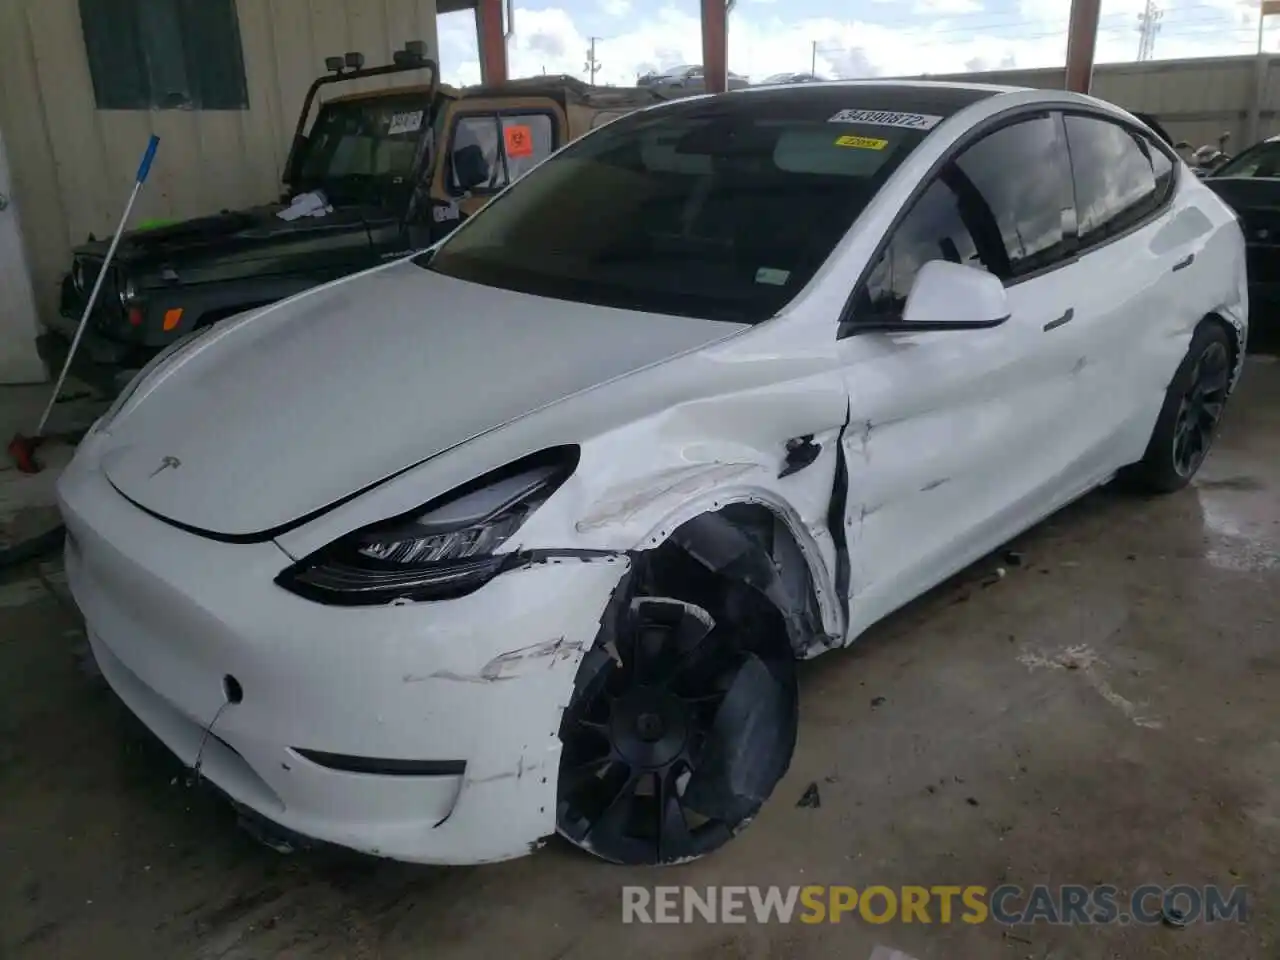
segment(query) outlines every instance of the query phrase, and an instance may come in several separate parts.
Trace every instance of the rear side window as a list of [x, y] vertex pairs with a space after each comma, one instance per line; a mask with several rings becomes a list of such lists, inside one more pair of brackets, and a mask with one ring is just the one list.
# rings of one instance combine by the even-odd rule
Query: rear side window
[[1148, 140], [1113, 122], [1092, 117], [1068, 115], [1065, 119], [1075, 190], [1079, 237], [1084, 242], [1097, 242], [1127, 230], [1157, 210], [1168, 197], [1173, 181], [1173, 166], [1164, 153]]
[[[475, 193], [491, 193], [501, 190], [551, 154], [555, 148], [554, 130], [551, 116], [544, 113], [519, 114], [474, 114], [461, 116], [457, 121], [450, 149], [451, 155], [461, 148], [471, 145], [479, 145], [489, 167], [489, 178], [485, 185], [476, 189]], [[462, 192], [450, 162], [449, 171], [450, 191], [456, 195]]]
[[1175, 168], [1173, 162], [1166, 153], [1148, 139], [1139, 137], [1139, 142], [1152, 164], [1158, 200], [1162, 202], [1172, 194], [1175, 180]]

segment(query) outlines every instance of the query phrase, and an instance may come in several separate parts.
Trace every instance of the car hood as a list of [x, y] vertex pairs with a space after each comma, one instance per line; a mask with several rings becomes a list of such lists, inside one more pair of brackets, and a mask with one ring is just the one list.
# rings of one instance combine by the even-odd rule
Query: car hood
[[[166, 266], [178, 269], [185, 265], [216, 259], [220, 261], [248, 260], [274, 255], [277, 248], [283, 244], [353, 233], [364, 236], [368, 223], [385, 221], [387, 214], [378, 207], [339, 206], [323, 216], [301, 218], [291, 221], [282, 220], [277, 215], [284, 205], [275, 204], [222, 213], [124, 234], [116, 254], [117, 263], [137, 270]], [[108, 238], [83, 244], [74, 251], [77, 256], [99, 260], [105, 257], [110, 242]]]
[[105, 429], [102, 465], [112, 485], [141, 508], [197, 531], [224, 537], [264, 538], [300, 522], [401, 471], [533, 411], [632, 372], [723, 339], [745, 328], [740, 325], [632, 312], [535, 297], [452, 279], [403, 261], [317, 289], [213, 329], [148, 375]]

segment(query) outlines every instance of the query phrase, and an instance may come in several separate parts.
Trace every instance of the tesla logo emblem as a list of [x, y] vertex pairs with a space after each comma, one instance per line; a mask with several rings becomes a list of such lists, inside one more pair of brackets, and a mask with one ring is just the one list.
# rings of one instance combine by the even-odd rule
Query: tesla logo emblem
[[171, 456], [166, 456], [162, 458], [159, 466], [149, 475], [148, 479], [152, 478], [167, 469], [172, 468], [176, 469], [181, 466], [181, 462], [178, 458]]

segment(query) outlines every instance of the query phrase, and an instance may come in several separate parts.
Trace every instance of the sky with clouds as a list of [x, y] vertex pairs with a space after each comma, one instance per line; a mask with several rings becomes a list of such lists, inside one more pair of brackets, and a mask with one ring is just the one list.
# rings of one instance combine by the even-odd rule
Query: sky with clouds
[[[1071, 0], [738, 0], [729, 20], [729, 69], [758, 81], [778, 71], [807, 71], [815, 60], [818, 73], [833, 77], [899, 76], [1062, 64], [1065, 54], [1065, 29]], [[597, 83], [634, 84], [638, 74], [679, 64], [701, 62], [699, 0], [515, 0], [515, 34], [508, 47], [512, 77], [564, 73], [586, 78], [587, 48], [596, 37]], [[1258, 0], [1156, 0], [1162, 13], [1153, 56], [1158, 59], [1254, 53], [1257, 44]], [[479, 81], [474, 20], [469, 11], [439, 17], [440, 59], [443, 79], [456, 85]], [[1119, 62], [1135, 60], [1139, 44], [1138, 17], [1147, 0], [1102, 0], [1097, 62]], [[1280, 51], [1280, 16], [1268, 20], [1265, 47]]]

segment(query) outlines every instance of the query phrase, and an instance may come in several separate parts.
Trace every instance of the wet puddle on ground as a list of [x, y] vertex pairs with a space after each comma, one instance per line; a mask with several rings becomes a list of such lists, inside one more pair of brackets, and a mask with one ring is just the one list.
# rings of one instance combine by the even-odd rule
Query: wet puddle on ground
[[1280, 506], [1272, 501], [1270, 510], [1262, 506], [1268, 501], [1247, 495], [1255, 491], [1266, 490], [1265, 486], [1247, 477], [1201, 483], [1196, 490], [1203, 514], [1203, 522], [1208, 537], [1205, 558], [1213, 567], [1231, 571], [1254, 572], [1280, 569], [1280, 526], [1277, 522]]

